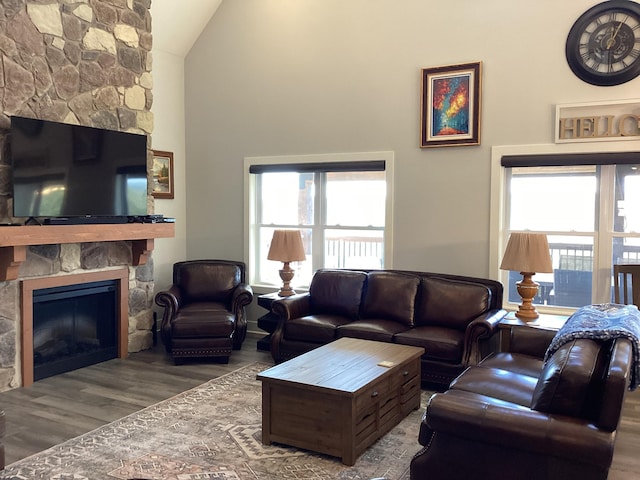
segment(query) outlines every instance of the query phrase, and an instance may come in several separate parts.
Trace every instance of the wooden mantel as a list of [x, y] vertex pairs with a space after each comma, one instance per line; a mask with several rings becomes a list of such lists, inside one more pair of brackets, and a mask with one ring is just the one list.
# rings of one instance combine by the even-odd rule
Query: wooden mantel
[[38, 245], [97, 242], [112, 241], [132, 241], [132, 265], [142, 265], [146, 263], [149, 253], [154, 249], [154, 238], [170, 238], [175, 236], [175, 225], [171, 223], [129, 223], [123, 224], [56, 225], [0, 226], [0, 281], [17, 280], [20, 266], [26, 259], [27, 246]]

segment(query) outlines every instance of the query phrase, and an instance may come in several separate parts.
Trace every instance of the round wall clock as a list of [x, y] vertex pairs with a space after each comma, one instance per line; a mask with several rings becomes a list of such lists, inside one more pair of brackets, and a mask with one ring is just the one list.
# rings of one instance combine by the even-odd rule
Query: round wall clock
[[566, 45], [566, 58], [571, 69], [580, 79], [593, 85], [610, 86], [622, 84], [640, 75], [640, 4], [629, 0], [610, 0], [596, 5], [583, 13], [573, 25], [568, 35]]

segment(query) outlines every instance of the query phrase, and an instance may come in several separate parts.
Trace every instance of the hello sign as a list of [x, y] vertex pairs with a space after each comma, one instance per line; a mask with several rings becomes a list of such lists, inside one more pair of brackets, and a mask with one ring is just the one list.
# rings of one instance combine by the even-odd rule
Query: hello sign
[[622, 100], [618, 101], [561, 105], [556, 106], [555, 143], [575, 142], [629, 140], [640, 140], [640, 100]]

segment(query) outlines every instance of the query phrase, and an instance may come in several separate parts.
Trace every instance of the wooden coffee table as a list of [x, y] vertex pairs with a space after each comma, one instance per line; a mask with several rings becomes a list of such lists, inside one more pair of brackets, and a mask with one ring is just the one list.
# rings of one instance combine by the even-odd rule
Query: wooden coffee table
[[266, 445], [276, 442], [339, 457], [345, 465], [353, 465], [358, 457], [365, 449], [390, 430], [411, 411], [420, 407], [420, 357], [424, 352], [423, 348], [348, 338], [342, 338], [257, 374], [262, 383], [262, 442]]

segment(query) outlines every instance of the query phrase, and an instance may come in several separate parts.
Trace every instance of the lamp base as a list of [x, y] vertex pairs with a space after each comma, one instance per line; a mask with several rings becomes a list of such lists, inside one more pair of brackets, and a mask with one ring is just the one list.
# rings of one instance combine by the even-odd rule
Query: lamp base
[[539, 284], [531, 279], [535, 273], [531, 272], [520, 272], [523, 276], [523, 280], [516, 283], [518, 294], [520, 295], [522, 302], [518, 310], [515, 314], [516, 317], [526, 322], [536, 320], [539, 316], [539, 315], [532, 303], [538, 292]]
[[290, 268], [289, 262], [284, 262], [283, 269], [279, 270], [279, 275], [283, 282], [283, 286], [281, 288], [278, 292], [278, 295], [282, 297], [286, 297], [294, 295], [296, 292], [291, 288], [290, 283], [293, 278], [295, 274], [294, 270]]
[[282, 287], [278, 292], [278, 295], [281, 297], [286, 297], [294, 295], [296, 293], [293, 289], [289, 287], [289, 288]]

